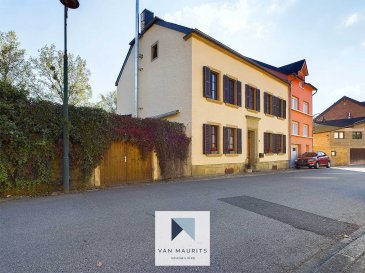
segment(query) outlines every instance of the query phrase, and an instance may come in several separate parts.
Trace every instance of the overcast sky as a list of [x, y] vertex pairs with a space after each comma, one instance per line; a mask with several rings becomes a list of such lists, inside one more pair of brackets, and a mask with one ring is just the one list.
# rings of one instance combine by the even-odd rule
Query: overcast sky
[[[361, 0], [229, 0], [182, 0], [178, 1], [164, 0], [140, 0], [140, 10], [148, 8], [164, 19], [194, 28], [198, 28], [245, 55], [278, 66], [306, 58], [310, 76], [306, 79], [320, 90], [314, 98], [314, 114], [322, 111], [344, 95], [365, 102], [365, 1]], [[128, 45], [134, 34], [134, 0], [80, 0], [80, 9], [69, 12], [69, 51], [79, 55], [86, 60], [92, 74], [91, 81], [94, 101], [100, 94], [114, 89], [114, 83], [128, 49]], [[35, 55], [38, 49], [47, 44], [54, 43], [61, 50], [63, 46], [63, 10], [59, 0], [0, 0], [0, 32], [15, 30], [22, 45], [29, 55]]]

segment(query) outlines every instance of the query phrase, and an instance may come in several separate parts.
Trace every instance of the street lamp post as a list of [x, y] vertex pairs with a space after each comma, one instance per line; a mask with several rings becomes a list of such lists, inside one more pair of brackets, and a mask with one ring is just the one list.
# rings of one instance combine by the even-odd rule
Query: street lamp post
[[65, 192], [69, 192], [70, 186], [70, 177], [69, 154], [69, 116], [68, 101], [69, 97], [68, 92], [68, 67], [67, 44], [67, 26], [68, 8], [75, 9], [79, 8], [79, 4], [78, 0], [59, 0], [64, 6], [64, 85], [63, 108], [63, 184]]

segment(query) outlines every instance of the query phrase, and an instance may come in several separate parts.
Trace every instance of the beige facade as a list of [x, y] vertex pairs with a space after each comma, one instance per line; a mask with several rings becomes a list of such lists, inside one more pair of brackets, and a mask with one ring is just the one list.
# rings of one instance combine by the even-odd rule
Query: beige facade
[[[224, 173], [228, 170], [235, 172], [243, 171], [250, 155], [250, 162], [254, 168], [259, 169], [284, 168], [288, 167], [289, 153], [289, 145], [288, 118], [280, 118], [264, 114], [264, 92], [268, 92], [286, 101], [286, 111], [289, 112], [289, 87], [287, 83], [220, 46], [199, 35], [190, 35], [155, 24], [140, 37], [140, 54], [144, 55], [140, 62], [139, 83], [140, 117], [154, 117], [177, 110], [179, 113], [167, 118], [168, 120], [184, 123], [187, 129], [187, 133], [192, 139], [191, 145], [190, 172], [186, 175], [207, 175]], [[118, 105], [117, 110], [119, 114], [133, 114], [134, 79], [133, 48], [118, 82]], [[223, 78], [224, 74], [242, 83], [242, 107], [223, 102]], [[223, 154], [223, 127], [242, 129], [242, 153]], [[207, 99], [203, 95], [203, 69], [205, 65], [218, 74], [218, 100]], [[213, 154], [203, 154], [203, 123], [218, 126], [218, 151]], [[285, 135], [287, 151], [283, 153], [264, 153], [264, 132]], [[246, 84], [261, 90], [260, 97], [261, 111], [248, 110], [245, 106], [245, 96], [244, 88]], [[158, 42], [158, 58], [151, 60], [151, 47]], [[250, 137], [250, 145], [248, 141], [248, 133]]]

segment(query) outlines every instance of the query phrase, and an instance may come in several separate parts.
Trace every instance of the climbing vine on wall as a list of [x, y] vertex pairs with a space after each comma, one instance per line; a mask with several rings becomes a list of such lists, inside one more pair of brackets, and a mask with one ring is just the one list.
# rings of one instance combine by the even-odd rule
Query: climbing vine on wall
[[[39, 101], [30, 99], [25, 91], [17, 89], [0, 81], [0, 190], [9, 187], [27, 187], [43, 183], [53, 183], [54, 170], [52, 162], [62, 162], [62, 106], [48, 101]], [[156, 119], [139, 119], [107, 113], [101, 109], [89, 107], [76, 107], [70, 106], [70, 155], [71, 167], [79, 169], [86, 182], [92, 171], [96, 167], [111, 144], [115, 140], [129, 141], [138, 146], [144, 155], [153, 150], [157, 153], [162, 174], [169, 168], [168, 162], [178, 160], [182, 161], [187, 159], [190, 140], [186, 135], [184, 125]]]

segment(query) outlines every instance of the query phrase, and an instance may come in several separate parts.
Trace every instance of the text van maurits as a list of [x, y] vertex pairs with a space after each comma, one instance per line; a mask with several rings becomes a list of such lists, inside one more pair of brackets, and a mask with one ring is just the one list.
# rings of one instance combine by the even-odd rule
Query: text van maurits
[[193, 254], [191, 253], [197, 254], [201, 254], [199, 253], [205, 254], [203, 253], [208, 253], [208, 250], [205, 248], [198, 249], [194, 248], [189, 249], [181, 248], [171, 249], [173, 248], [169, 248], [165, 249], [166, 248], [162, 249], [157, 249], [159, 253], [188, 253]]

